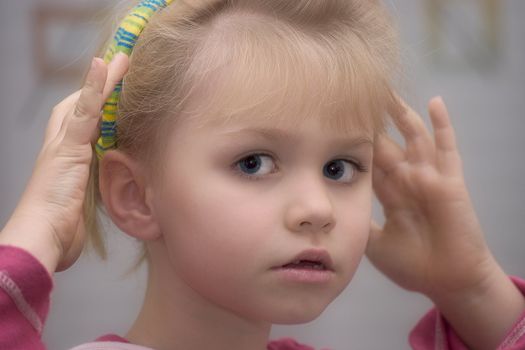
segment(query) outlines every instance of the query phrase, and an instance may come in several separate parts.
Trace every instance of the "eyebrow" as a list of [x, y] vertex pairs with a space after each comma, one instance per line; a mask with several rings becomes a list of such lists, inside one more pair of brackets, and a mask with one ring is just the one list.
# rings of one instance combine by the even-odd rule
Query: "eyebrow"
[[[248, 133], [265, 138], [270, 141], [277, 142], [292, 141], [296, 141], [300, 138], [297, 134], [281, 129], [276, 128], [258, 127], [252, 127], [248, 128], [244, 128], [227, 131], [221, 134], [230, 136]], [[331, 139], [333, 143], [346, 147], [356, 147], [363, 144], [373, 145], [372, 139], [367, 135], [358, 135], [351, 137], [333, 138]]]

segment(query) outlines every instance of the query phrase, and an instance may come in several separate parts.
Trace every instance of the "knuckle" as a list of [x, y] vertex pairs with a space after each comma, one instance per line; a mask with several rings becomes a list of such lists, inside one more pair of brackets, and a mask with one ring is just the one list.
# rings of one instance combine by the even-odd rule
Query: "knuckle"
[[83, 86], [82, 90], [88, 89], [92, 89], [94, 87], [95, 83], [94, 79], [88, 77], [84, 82], [84, 86]]
[[90, 114], [89, 109], [85, 102], [82, 99], [78, 101], [75, 107], [74, 114], [74, 116], [82, 117], [87, 116]]
[[47, 143], [46, 150], [47, 152], [56, 153], [61, 146], [64, 136], [65, 130], [61, 129], [58, 134]]

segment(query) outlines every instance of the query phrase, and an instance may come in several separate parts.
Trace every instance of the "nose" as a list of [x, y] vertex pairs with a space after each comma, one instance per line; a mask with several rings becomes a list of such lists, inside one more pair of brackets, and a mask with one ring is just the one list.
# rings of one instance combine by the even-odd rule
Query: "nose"
[[328, 189], [324, 179], [316, 176], [303, 176], [301, 180], [295, 177], [294, 185], [288, 187], [292, 201], [286, 213], [286, 224], [288, 229], [293, 232], [310, 232], [314, 233], [323, 232], [329, 232], [335, 224], [334, 208], [330, 199]]

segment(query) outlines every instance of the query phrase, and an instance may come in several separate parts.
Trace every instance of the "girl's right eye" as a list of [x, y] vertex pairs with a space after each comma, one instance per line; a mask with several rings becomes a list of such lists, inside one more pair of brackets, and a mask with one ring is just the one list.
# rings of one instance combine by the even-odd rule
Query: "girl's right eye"
[[[263, 153], [256, 153], [247, 156], [234, 163], [234, 167], [236, 172], [241, 176], [246, 177], [252, 180], [258, 180], [263, 176], [270, 173], [276, 167], [271, 165], [273, 161], [271, 156]], [[261, 173], [257, 177], [252, 175], [255, 174], [261, 169], [263, 169]]]

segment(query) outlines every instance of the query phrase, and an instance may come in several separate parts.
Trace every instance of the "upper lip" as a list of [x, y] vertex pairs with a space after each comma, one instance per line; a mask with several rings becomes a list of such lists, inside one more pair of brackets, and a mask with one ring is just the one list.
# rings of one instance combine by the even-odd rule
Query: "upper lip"
[[313, 248], [307, 249], [302, 251], [291, 259], [280, 266], [276, 266], [275, 268], [279, 268], [287, 264], [300, 261], [301, 260], [307, 260], [312, 261], [319, 262], [323, 264], [326, 270], [333, 270], [333, 263], [330, 254], [324, 249], [318, 249]]

